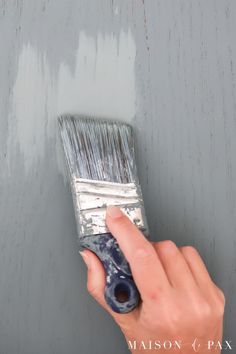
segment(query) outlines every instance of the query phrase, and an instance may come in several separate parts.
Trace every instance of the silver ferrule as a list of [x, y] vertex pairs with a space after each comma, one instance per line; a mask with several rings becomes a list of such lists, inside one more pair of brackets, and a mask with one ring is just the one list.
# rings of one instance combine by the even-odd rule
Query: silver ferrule
[[74, 177], [72, 184], [75, 209], [80, 236], [95, 235], [109, 232], [105, 221], [106, 207], [109, 205], [116, 205], [128, 216], [133, 223], [147, 235], [147, 225], [141, 192], [141, 188], [134, 183], [115, 183], [111, 182], [77, 178]]

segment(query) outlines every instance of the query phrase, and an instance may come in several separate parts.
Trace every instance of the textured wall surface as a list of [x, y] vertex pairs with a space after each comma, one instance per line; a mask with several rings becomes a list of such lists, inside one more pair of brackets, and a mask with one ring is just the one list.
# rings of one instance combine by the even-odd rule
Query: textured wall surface
[[118, 329], [110, 318], [86, 292], [86, 269], [78, 254], [75, 222], [56, 124], [56, 115], [68, 112], [88, 113], [116, 118], [133, 123], [137, 140], [138, 164], [152, 240], [172, 239], [179, 245], [193, 244], [199, 249], [214, 279], [225, 292], [227, 301], [225, 327], [225, 338], [233, 339], [236, 323], [235, 289], [236, 279], [236, 43], [236, 2], [231, 0], [63, 0], [0, 0], [0, 353], [9, 354], [76, 354], [110, 354], [127, 353], [126, 345]]

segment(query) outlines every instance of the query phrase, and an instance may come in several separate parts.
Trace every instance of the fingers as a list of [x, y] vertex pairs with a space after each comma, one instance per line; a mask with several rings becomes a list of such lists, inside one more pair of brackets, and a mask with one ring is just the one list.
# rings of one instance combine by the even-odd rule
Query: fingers
[[215, 304], [214, 308], [218, 310], [219, 315], [222, 316], [224, 310], [225, 302], [225, 298], [223, 292], [216, 286], [212, 280], [202, 259], [198, 252], [195, 248], [190, 246], [180, 248], [181, 253], [183, 254], [197, 284], [203, 294]]
[[154, 247], [156, 250], [164, 268], [169, 280], [173, 287], [182, 287], [183, 289], [190, 288], [196, 288], [196, 283], [191, 272], [187, 263], [183, 255], [175, 244], [175, 243], [169, 240], [165, 240], [167, 241], [162, 241], [154, 244]]
[[205, 286], [212, 282], [212, 280], [209, 274], [203, 261], [198, 252], [194, 247], [190, 246], [180, 247], [180, 251], [183, 255], [192, 273], [195, 280], [200, 287]]
[[119, 245], [130, 265], [135, 282], [140, 292], [142, 299], [151, 299], [158, 296], [158, 291], [162, 293], [169, 288], [170, 285], [160, 260], [157, 254], [149, 241], [147, 241], [143, 235], [129, 219], [128, 217], [123, 214], [119, 208], [111, 206], [107, 208], [106, 221], [108, 227], [113, 236], [116, 238]]
[[119, 314], [113, 311], [107, 304], [104, 297], [105, 282], [105, 271], [101, 262], [97, 256], [92, 252], [86, 249], [80, 253], [83, 259], [87, 266], [87, 287], [88, 291], [93, 298], [112, 316], [119, 325], [124, 327], [124, 323], [126, 324], [130, 322], [136, 314], [136, 309], [130, 313], [124, 314]]
[[87, 288], [89, 293], [94, 297], [96, 301], [106, 309], [108, 307], [106, 303], [104, 298], [105, 278], [105, 271], [102, 265], [102, 264], [96, 255], [92, 252], [88, 250], [84, 250], [84, 251], [80, 253], [83, 259], [87, 266]]

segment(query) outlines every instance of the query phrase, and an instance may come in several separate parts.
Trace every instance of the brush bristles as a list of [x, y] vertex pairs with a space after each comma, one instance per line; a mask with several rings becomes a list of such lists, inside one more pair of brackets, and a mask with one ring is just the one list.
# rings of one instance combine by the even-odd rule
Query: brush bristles
[[122, 123], [83, 117], [63, 116], [59, 118], [59, 124], [64, 148], [70, 171], [73, 176], [87, 179], [107, 181], [122, 183], [136, 182], [137, 177], [134, 152], [134, 142], [132, 132], [132, 128], [128, 125]]

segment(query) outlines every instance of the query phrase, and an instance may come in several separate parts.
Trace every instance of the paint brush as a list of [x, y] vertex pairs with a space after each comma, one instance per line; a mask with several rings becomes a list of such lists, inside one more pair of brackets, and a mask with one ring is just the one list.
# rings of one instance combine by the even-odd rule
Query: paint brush
[[117, 205], [146, 236], [148, 231], [140, 185], [138, 179], [135, 158], [134, 138], [131, 126], [127, 124], [109, 120], [86, 117], [66, 115], [59, 117], [59, 127], [70, 176], [71, 186], [80, 244], [92, 251], [99, 257], [106, 271], [105, 299], [109, 306], [118, 313], [125, 313], [129, 312], [138, 305], [140, 297], [132, 276], [130, 267], [116, 241], [107, 228], [105, 221], [106, 207], [110, 205]]

